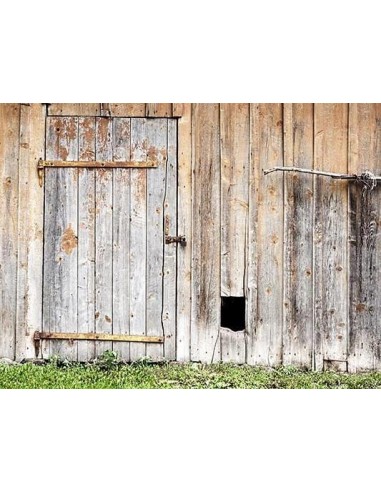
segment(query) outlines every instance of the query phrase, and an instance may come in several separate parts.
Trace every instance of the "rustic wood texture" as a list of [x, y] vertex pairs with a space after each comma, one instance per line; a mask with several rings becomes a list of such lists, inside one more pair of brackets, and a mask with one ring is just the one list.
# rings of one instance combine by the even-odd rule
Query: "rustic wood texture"
[[18, 225], [18, 203], [19, 199], [18, 188], [19, 175], [18, 158], [20, 138], [19, 134], [20, 122], [20, 106], [16, 104], [0, 104], [0, 111], [0, 239], [0, 357], [14, 358], [16, 349], [15, 342], [16, 323], [17, 285]]
[[89, 104], [91, 103], [52, 103], [48, 105], [48, 115], [51, 116], [100, 116], [100, 109], [101, 105], [98, 103]]
[[131, 342], [154, 343], [163, 343], [164, 339], [162, 336], [143, 336], [123, 334], [97, 333], [61, 333], [57, 332], [51, 333], [42, 333], [35, 332], [34, 338], [37, 340], [45, 339], [50, 340], [54, 339], [57, 340], [94, 340], [101, 341], [124, 342]]
[[[45, 169], [45, 205], [44, 228], [44, 260], [43, 299], [43, 331], [54, 332], [59, 328], [61, 332], [72, 332], [75, 328], [78, 332], [77, 306], [78, 262], [77, 239], [78, 235], [77, 212], [78, 195], [77, 191], [78, 169]], [[53, 118], [48, 118], [46, 133], [47, 144], [46, 155], [48, 159], [78, 160], [78, 118], [74, 117], [62, 118]], [[49, 342], [44, 345], [45, 349], [44, 353], [45, 357], [54, 354], [70, 360], [77, 360], [77, 344], [70, 342], [62, 341], [55, 344], [53, 349]]]
[[[146, 315], [147, 335], [164, 335], [164, 319], [163, 292], [165, 271], [164, 258], [164, 215], [166, 211], [167, 177], [167, 120], [147, 120], [146, 127], [147, 146], [155, 151], [155, 158], [159, 163], [158, 169], [153, 172], [147, 172], [147, 229], [146, 250], [147, 259], [146, 266], [147, 270], [146, 275]], [[155, 361], [164, 358], [164, 346], [146, 347], [146, 355]]]
[[[359, 183], [350, 183], [349, 188], [349, 225], [350, 243], [349, 260], [350, 264], [349, 347], [348, 370], [352, 372], [364, 370], [381, 369], [381, 335], [380, 328], [381, 308], [380, 296], [381, 274], [380, 266], [381, 258], [381, 241], [379, 230], [381, 211], [381, 191], [379, 186], [372, 190], [367, 190]], [[381, 171], [381, 104], [350, 104], [349, 113], [349, 172], [357, 173], [367, 170], [379, 175]]]
[[[284, 257], [284, 320], [283, 343], [283, 364], [301, 367], [312, 368], [313, 362], [313, 243], [312, 239], [313, 207], [313, 176], [294, 173], [289, 173], [283, 177], [285, 182], [284, 199], [284, 238], [285, 242]], [[284, 104], [284, 165], [300, 167], [313, 168], [313, 133], [314, 117], [312, 104]]]
[[246, 362], [246, 344], [245, 335], [244, 331], [235, 332], [227, 328], [221, 328], [220, 332], [221, 340], [221, 360], [228, 363], [243, 364]]
[[20, 105], [20, 137], [19, 160], [19, 196], [18, 221], [18, 261], [17, 286], [16, 358], [19, 361], [26, 358], [36, 357], [33, 339], [33, 332], [42, 328], [42, 281], [43, 259], [43, 189], [39, 186], [36, 168], [38, 160], [44, 156], [45, 140], [45, 119], [46, 107], [41, 104]]
[[[348, 187], [350, 183], [317, 176], [315, 180], [314, 241], [314, 279], [315, 331], [314, 341], [315, 347], [315, 369], [322, 370], [325, 361], [347, 361], [348, 327], [348, 245], [347, 211], [348, 205]], [[315, 104], [314, 133], [314, 165], [315, 169], [344, 173], [348, 173], [348, 104]]]
[[[113, 290], [113, 334], [129, 334], [130, 330], [130, 289], [129, 280], [130, 272], [129, 261], [130, 239], [130, 196], [131, 174], [129, 169], [115, 169], [113, 172], [113, 260], [112, 274]], [[129, 160], [131, 153], [131, 121], [127, 118], [115, 118], [113, 130], [113, 156], [115, 162]], [[113, 344], [113, 350], [117, 351], [122, 360], [130, 360], [130, 347], [129, 343]]]
[[[144, 169], [131, 169], [130, 228], [130, 334], [139, 335], [146, 335], [146, 267], [147, 203], [147, 171]], [[146, 119], [137, 119], [131, 121], [131, 155], [132, 159], [145, 161], [147, 156]], [[144, 344], [136, 343], [130, 347], [130, 360], [134, 361], [146, 356], [146, 348]], [[159, 318], [156, 322], [160, 322]]]
[[111, 169], [120, 168], [148, 168], [157, 167], [157, 162], [154, 160], [148, 160], [143, 162], [139, 161], [121, 161], [117, 162], [111, 161], [104, 161], [100, 159], [95, 160], [95, 156], [92, 161], [65, 161], [55, 160], [45, 161], [43, 160], [39, 161], [38, 166], [40, 168], [52, 167], [75, 168], [113, 168]]
[[[96, 332], [108, 333], [112, 333], [113, 307], [113, 285], [112, 281], [113, 247], [113, 212], [112, 208], [113, 202], [113, 171], [106, 169], [97, 169], [95, 173], [96, 180], [95, 185], [96, 216], [95, 221], [95, 326]], [[98, 118], [96, 122], [96, 159], [111, 161], [113, 156], [112, 118]], [[108, 342], [96, 342], [96, 356], [101, 355], [104, 351], [112, 349], [112, 344]]]
[[[78, 274], [78, 331], [82, 333], [90, 333], [95, 332], [95, 216], [96, 211], [95, 190], [95, 171], [91, 169], [80, 169], [78, 173]], [[95, 160], [96, 145], [95, 132], [95, 117], [80, 117], [78, 133], [78, 158], [85, 161]], [[78, 346], [78, 360], [83, 361], [90, 360], [95, 357], [95, 343], [81, 342]]]
[[193, 272], [192, 283], [191, 345], [191, 354], [192, 360], [204, 362], [216, 362], [220, 360], [220, 345], [219, 340], [220, 316], [220, 170], [219, 104], [195, 104], [193, 108], [192, 123], [193, 138], [192, 145], [192, 162], [194, 179], [192, 185], [193, 202], [192, 251], [192, 268]]
[[247, 332], [247, 363], [268, 366], [276, 366], [282, 363], [283, 292], [282, 280], [283, 274], [283, 224], [284, 218], [283, 175], [263, 176], [261, 169], [283, 164], [282, 104], [257, 104], [251, 106], [252, 152], [250, 174], [249, 218], [249, 242]]
[[181, 115], [178, 125], [178, 234], [186, 236], [187, 246], [178, 248], [177, 263], [178, 276], [177, 281], [177, 323], [176, 346], [177, 360], [181, 362], [186, 362], [190, 360], [191, 312], [191, 287], [192, 271], [191, 267], [192, 237], [192, 169], [191, 165], [192, 159], [192, 134], [191, 117], [192, 113], [191, 104], [174, 105], [174, 116]]
[[172, 104], [168, 103], [147, 103], [146, 106], [146, 116], [149, 117], [171, 117], [172, 115]]
[[110, 116], [123, 117], [144, 117], [146, 114], [146, 103], [109, 103]]

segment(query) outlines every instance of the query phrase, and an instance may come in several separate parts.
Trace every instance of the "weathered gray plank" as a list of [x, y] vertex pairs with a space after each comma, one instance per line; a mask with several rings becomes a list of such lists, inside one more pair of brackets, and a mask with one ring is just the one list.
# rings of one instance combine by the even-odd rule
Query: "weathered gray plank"
[[[77, 246], [78, 226], [77, 222], [78, 176], [78, 169], [45, 169], [45, 206], [44, 229], [44, 260], [43, 331], [58, 332], [69, 332], [78, 331], [77, 322]], [[46, 154], [48, 159], [74, 160], [78, 158], [78, 119], [74, 117], [64, 118], [47, 118]], [[64, 341], [44, 343], [46, 349], [43, 356], [55, 355], [72, 360], [77, 360], [77, 344]]]
[[177, 361], [185, 362], [190, 360], [190, 334], [191, 306], [191, 285], [192, 219], [192, 152], [191, 119], [192, 115], [191, 104], [174, 104], [173, 111], [175, 116], [181, 116], [178, 122], [178, 231], [179, 235], [185, 235], [187, 240], [187, 246], [178, 248], [177, 257], [178, 280], [177, 291], [177, 331], [176, 335], [177, 347]]
[[[315, 247], [314, 273], [315, 311], [315, 368], [320, 371], [332, 361], [347, 361], [348, 327], [348, 282], [347, 255], [348, 233], [347, 228], [348, 198], [348, 183], [321, 177], [315, 177], [314, 243]], [[315, 104], [314, 139], [314, 165], [316, 169], [347, 174], [348, 170], [347, 148], [348, 142], [348, 104]]]
[[193, 201], [193, 227], [192, 268], [193, 272], [192, 285], [191, 347], [191, 354], [192, 360], [205, 362], [218, 361], [220, 357], [219, 331], [220, 325], [220, 196], [219, 104], [195, 104], [193, 108], [192, 123], [193, 138], [192, 145], [193, 183], [192, 187]]
[[[113, 334], [130, 334], [130, 329], [129, 253], [130, 245], [130, 189], [131, 183], [130, 178], [131, 174], [129, 169], [115, 169], [113, 179], [113, 272], [112, 276], [113, 288]], [[114, 160], [119, 161], [129, 160], [131, 155], [131, 124], [129, 118], [114, 118], [113, 136]], [[113, 343], [113, 349], [120, 355], [121, 359], [128, 361], [130, 358], [130, 344], [127, 342]]]
[[278, 104], [256, 104], [251, 106], [252, 152], [250, 171], [249, 215], [249, 228], [247, 328], [247, 363], [257, 365], [276, 366], [282, 362], [283, 288], [282, 284], [283, 266], [283, 214], [284, 210], [283, 191], [283, 176], [276, 173], [263, 177], [262, 169], [283, 164], [282, 106]]
[[20, 104], [0, 104], [0, 357], [14, 358], [15, 354], [16, 310], [17, 282], [17, 256], [18, 212], [18, 162], [19, 140]]
[[[146, 206], [147, 184], [146, 178], [147, 172], [145, 169], [131, 169], [130, 228], [130, 334], [135, 335], [146, 335]], [[143, 161], [147, 160], [147, 152], [146, 119], [140, 118], [141, 119], [131, 120], [131, 158], [135, 160], [139, 160]], [[145, 356], [147, 351], [144, 343], [133, 343], [130, 347], [130, 359], [133, 361]]]
[[51, 116], [100, 116], [100, 103], [52, 103], [48, 105], [48, 115]]
[[[91, 169], [79, 169], [78, 184], [79, 201], [78, 202], [78, 331], [82, 333], [95, 332], [95, 326], [95, 232], [95, 170]], [[85, 161], [93, 161], [95, 158], [95, 117], [79, 117], [79, 139], [78, 143], [79, 151], [79, 159]], [[83, 361], [90, 360], [95, 357], [95, 343], [88, 341], [82, 341], [78, 343], [78, 360]]]
[[[285, 182], [284, 223], [285, 244], [284, 257], [284, 320], [283, 343], [283, 364], [312, 368], [313, 360], [313, 245], [312, 237], [313, 223], [313, 176], [296, 173], [287, 173], [284, 178]], [[284, 104], [284, 166], [293, 166], [313, 169], [313, 104]], [[281, 305], [277, 305], [277, 309], [281, 309]]]
[[46, 106], [41, 104], [32, 104], [28, 105], [21, 105], [20, 112], [19, 184], [19, 195], [22, 199], [19, 210], [17, 293], [16, 353], [16, 361], [35, 356], [33, 333], [42, 329], [42, 275], [43, 253], [43, 187], [39, 186], [36, 168], [39, 158], [44, 157], [45, 139], [45, 118]]
[[[147, 120], [146, 127], [147, 147], [159, 162], [158, 169], [147, 171], [147, 237], [146, 292], [146, 317], [147, 335], [164, 335], [164, 321], [165, 317], [163, 293], [165, 273], [164, 256], [164, 214], [167, 214], [167, 194], [168, 190], [167, 175], [167, 121], [163, 119]], [[146, 355], [156, 361], [164, 357], [163, 346], [158, 345], [146, 346]]]
[[[165, 336], [164, 356], [168, 360], [174, 360], [176, 357], [176, 272], [177, 250], [184, 247], [173, 243], [164, 245], [164, 259], [163, 308], [163, 324]], [[176, 205], [177, 187], [177, 122], [173, 120], [168, 120], [168, 137], [167, 178], [166, 191], [164, 203], [164, 224], [165, 232], [172, 236], [177, 234], [177, 209]]]
[[[350, 183], [349, 188], [349, 205], [350, 249], [349, 253], [350, 269], [350, 298], [349, 313], [350, 321], [348, 370], [352, 372], [364, 370], [381, 369], [381, 332], [380, 328], [381, 310], [380, 290], [381, 280], [381, 238], [379, 228], [381, 217], [381, 189], [378, 185], [373, 191], [365, 190], [360, 183]], [[381, 104], [350, 104], [349, 115], [349, 173], [361, 173], [367, 169], [377, 175], [381, 175]]]
[[[113, 233], [112, 212], [113, 198], [112, 194], [113, 178], [113, 170], [105, 169], [99, 169], [95, 171], [95, 187], [96, 214], [95, 225], [95, 259], [96, 263], [95, 272], [95, 326], [96, 332], [108, 333], [112, 333], [113, 311], [112, 257], [113, 255]], [[112, 140], [112, 118], [96, 118], [96, 159], [103, 160], [112, 160], [113, 155]], [[99, 357], [104, 351], [112, 349], [112, 342], [96, 342], [96, 356]]]
[[236, 332], [231, 330], [227, 328], [221, 328], [221, 360], [227, 363], [244, 364], [246, 359], [245, 335], [245, 331], [240, 331]]

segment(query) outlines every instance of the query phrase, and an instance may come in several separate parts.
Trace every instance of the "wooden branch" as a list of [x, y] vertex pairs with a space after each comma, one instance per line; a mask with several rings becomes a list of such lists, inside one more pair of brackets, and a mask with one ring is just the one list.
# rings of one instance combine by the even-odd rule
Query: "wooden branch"
[[[358, 179], [362, 177], [355, 174], [349, 174], [351, 175], [345, 174], [333, 173], [322, 171], [302, 168], [292, 167], [276, 167], [262, 171], [266, 175], [276, 171], [280, 171], [285, 172], [287, 171], [305, 173], [326, 176], [330, 177], [334, 179], [343, 179], [347, 180]], [[374, 176], [374, 179], [381, 180], [381, 176], [379, 177]]]

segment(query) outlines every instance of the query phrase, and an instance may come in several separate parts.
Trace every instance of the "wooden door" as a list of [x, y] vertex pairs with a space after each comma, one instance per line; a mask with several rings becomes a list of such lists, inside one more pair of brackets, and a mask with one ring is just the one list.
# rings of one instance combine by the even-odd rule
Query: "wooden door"
[[131, 169], [45, 168], [43, 307], [43, 332], [78, 333], [101, 333], [164, 336], [164, 343], [52, 340], [43, 342], [43, 356], [48, 357], [54, 354], [70, 360], [89, 360], [112, 348], [125, 360], [135, 360], [147, 356], [155, 360], [175, 358], [176, 243], [166, 244], [165, 235], [177, 235], [177, 125], [176, 120], [157, 118], [53, 117], [48, 117], [46, 127], [46, 159], [70, 161], [155, 161], [158, 167], [150, 169], [137, 168]]

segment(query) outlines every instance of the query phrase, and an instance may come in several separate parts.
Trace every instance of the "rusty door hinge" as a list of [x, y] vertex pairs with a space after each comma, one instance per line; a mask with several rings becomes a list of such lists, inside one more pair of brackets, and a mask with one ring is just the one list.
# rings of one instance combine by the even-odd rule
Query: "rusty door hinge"
[[186, 239], [184, 235], [176, 236], [172, 236], [166, 235], [165, 238], [165, 243], [167, 244], [176, 243], [180, 243], [181, 246], [185, 246], [186, 244]]

